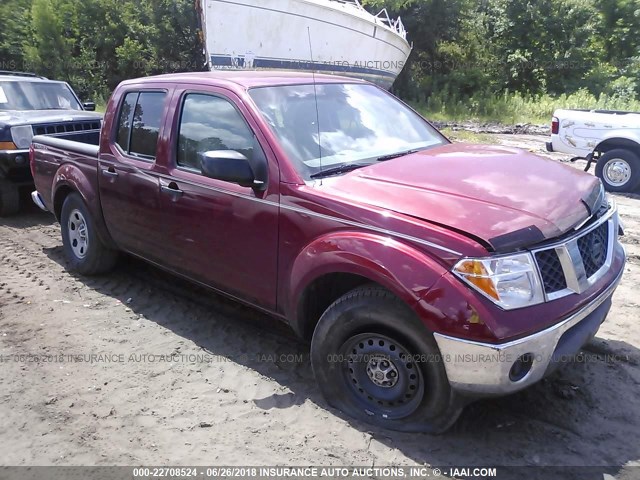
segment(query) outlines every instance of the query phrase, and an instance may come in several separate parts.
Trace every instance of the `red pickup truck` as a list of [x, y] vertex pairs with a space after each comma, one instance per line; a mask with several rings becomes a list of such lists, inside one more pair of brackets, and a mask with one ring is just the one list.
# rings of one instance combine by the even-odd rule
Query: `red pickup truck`
[[420, 115], [388, 93], [366, 82], [332, 76], [259, 72], [222, 72], [170, 75], [127, 81], [118, 86], [108, 105], [98, 146], [38, 135], [31, 146], [31, 166], [37, 190], [32, 197], [39, 206], [54, 213], [61, 225], [63, 245], [72, 270], [86, 275], [107, 272], [120, 252], [131, 254], [281, 318], [311, 344], [311, 363], [327, 402], [353, 417], [396, 430], [441, 432], [454, 423], [465, 403], [481, 396], [512, 393], [538, 381], [591, 340], [607, 315], [625, 263], [617, 211], [596, 177], [520, 150], [495, 146], [452, 144]]

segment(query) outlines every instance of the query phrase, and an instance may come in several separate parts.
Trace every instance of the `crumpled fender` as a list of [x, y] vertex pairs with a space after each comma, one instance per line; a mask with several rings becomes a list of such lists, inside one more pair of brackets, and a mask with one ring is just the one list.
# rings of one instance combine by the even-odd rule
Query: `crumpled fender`
[[[290, 295], [285, 300], [285, 315], [291, 322], [294, 329], [299, 332], [304, 319], [299, 317], [298, 307], [306, 288], [322, 276], [334, 273], [346, 273], [362, 276], [388, 289], [414, 309], [418, 302], [447, 270], [431, 257], [411, 246], [394, 239], [371, 233], [355, 231], [340, 231], [321, 236], [306, 246], [296, 257], [289, 274], [283, 276], [289, 280], [283, 292]], [[422, 317], [422, 321], [432, 330], [430, 321]]]

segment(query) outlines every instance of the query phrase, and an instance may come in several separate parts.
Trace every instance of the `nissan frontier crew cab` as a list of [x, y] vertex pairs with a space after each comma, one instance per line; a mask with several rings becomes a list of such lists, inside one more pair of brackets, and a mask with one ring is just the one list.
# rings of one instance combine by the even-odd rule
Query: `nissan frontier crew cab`
[[327, 402], [354, 418], [396, 430], [442, 432], [454, 423], [465, 403], [480, 396], [509, 394], [539, 381], [591, 339], [607, 315], [625, 263], [617, 211], [597, 177], [517, 149], [485, 145], [452, 144], [427, 121], [386, 91], [366, 82], [334, 76], [261, 72], [217, 72], [159, 76], [122, 82], [108, 104], [98, 145], [36, 135], [31, 146], [31, 165], [37, 189], [32, 198], [59, 219], [69, 269], [84, 275], [106, 273], [123, 251], [283, 319], [302, 338], [310, 341], [312, 368]]

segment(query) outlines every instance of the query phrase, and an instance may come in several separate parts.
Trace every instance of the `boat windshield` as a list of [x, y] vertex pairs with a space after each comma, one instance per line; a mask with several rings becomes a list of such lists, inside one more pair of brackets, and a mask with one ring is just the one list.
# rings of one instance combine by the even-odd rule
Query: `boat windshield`
[[364, 166], [383, 160], [389, 160], [407, 153], [449, 143], [446, 139], [422, 118], [390, 94], [371, 84], [315, 84], [315, 92], [313, 84], [253, 88], [249, 92], [254, 102], [302, 176], [307, 180], [317, 177], [327, 170], [339, 173], [349, 171], [350, 167]]
[[5, 110], [16, 110], [20, 111], [35, 110], [82, 110], [82, 107], [69, 87], [65, 83], [57, 82], [25, 81], [21, 80], [19, 81], [0, 81], [0, 111]]

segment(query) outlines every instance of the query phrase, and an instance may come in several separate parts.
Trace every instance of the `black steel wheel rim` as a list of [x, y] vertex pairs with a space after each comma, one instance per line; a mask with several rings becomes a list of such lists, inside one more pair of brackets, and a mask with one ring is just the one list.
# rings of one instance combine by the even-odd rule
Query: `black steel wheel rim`
[[422, 373], [411, 352], [403, 344], [384, 335], [372, 333], [363, 333], [350, 338], [341, 346], [341, 355], [343, 359], [342, 371], [348, 393], [354, 402], [368, 414], [392, 420], [407, 417], [416, 410], [422, 401], [425, 387]]

